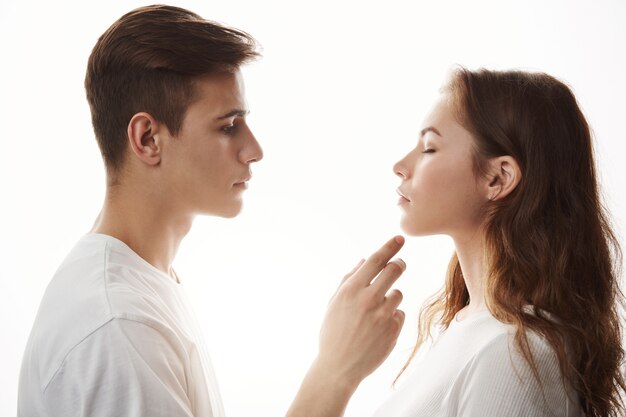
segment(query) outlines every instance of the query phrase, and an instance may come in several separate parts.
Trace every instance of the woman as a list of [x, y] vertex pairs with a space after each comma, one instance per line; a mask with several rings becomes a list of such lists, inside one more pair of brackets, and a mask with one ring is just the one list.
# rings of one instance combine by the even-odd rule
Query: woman
[[421, 308], [418, 341], [411, 358], [428, 339], [436, 323], [441, 332], [398, 391], [376, 412], [377, 417], [476, 416], [624, 416], [621, 398], [626, 385], [620, 369], [624, 356], [618, 312], [624, 305], [618, 285], [621, 251], [599, 200], [590, 129], [569, 87], [547, 74], [458, 69], [443, 90], [440, 100], [426, 119], [416, 147], [393, 167], [402, 182], [399, 189], [403, 231], [411, 235], [448, 234], [456, 244], [444, 289]]

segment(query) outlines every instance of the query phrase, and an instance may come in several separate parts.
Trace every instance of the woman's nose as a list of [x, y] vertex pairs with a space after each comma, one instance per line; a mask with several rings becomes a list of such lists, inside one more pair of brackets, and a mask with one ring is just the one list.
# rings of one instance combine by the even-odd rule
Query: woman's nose
[[399, 177], [404, 180], [408, 178], [408, 173], [405, 167], [403, 166], [402, 161], [398, 161], [395, 165], [394, 163], [393, 169], [394, 173]]

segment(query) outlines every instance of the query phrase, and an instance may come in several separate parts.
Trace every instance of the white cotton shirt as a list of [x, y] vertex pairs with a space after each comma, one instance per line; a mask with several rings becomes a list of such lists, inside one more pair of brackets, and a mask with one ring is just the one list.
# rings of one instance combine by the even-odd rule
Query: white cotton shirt
[[517, 349], [513, 337], [515, 327], [499, 322], [487, 310], [476, 313], [460, 322], [454, 319], [422, 356], [409, 376], [373, 416], [378, 417], [582, 417], [583, 413], [578, 404], [576, 393], [563, 384], [556, 354], [545, 339], [530, 331], [527, 335], [543, 387], [542, 391], [529, 366]]
[[18, 417], [106, 417], [158, 417], [224, 417], [223, 407], [209, 356], [181, 285], [143, 259], [117, 238], [101, 234], [87, 234], [79, 241], [57, 270], [44, 295], [24, 354], [19, 384]]

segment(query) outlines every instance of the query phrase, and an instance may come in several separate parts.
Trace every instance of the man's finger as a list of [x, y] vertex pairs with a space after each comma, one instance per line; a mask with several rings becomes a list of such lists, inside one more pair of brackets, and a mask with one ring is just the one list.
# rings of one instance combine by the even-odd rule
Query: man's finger
[[382, 295], [384, 295], [390, 289], [393, 284], [402, 274], [406, 269], [406, 265], [403, 260], [398, 258], [393, 260], [387, 264], [383, 270], [376, 279], [371, 286], [375, 291]]
[[361, 266], [365, 261], [365, 259], [361, 259], [358, 263], [350, 272], [345, 275], [341, 281], [340, 286], [356, 272]]
[[401, 329], [404, 323], [405, 319], [405, 313], [401, 310], [396, 310], [393, 315], [392, 317], [394, 318], [399, 325], [400, 330]]
[[403, 298], [402, 293], [397, 289], [393, 289], [385, 296], [384, 303], [387, 310], [391, 312], [395, 311], [401, 302]]
[[392, 257], [400, 250], [404, 243], [404, 238], [401, 236], [396, 236], [383, 245], [380, 249], [370, 256], [355, 274], [352, 280], [362, 286], [368, 286], [372, 281], [387, 264]]
[[361, 266], [365, 261], [365, 259], [361, 259], [355, 267], [348, 273], [343, 277], [340, 283], [335, 292], [331, 298], [329, 302], [334, 298], [341, 288], [346, 281], [354, 275], [354, 274]]

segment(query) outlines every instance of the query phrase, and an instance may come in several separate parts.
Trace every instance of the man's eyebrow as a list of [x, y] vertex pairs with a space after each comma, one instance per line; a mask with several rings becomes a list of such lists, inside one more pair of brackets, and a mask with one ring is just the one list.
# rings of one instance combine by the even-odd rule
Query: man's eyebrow
[[248, 113], [249, 115], [249, 110], [235, 109], [233, 110], [232, 110], [226, 114], [218, 117], [217, 119], [219, 120], [226, 119], [230, 118], [234, 116], [245, 117]]
[[442, 136], [440, 132], [434, 127], [432, 126], [428, 126], [420, 131], [420, 136], [422, 137], [428, 132], [432, 132], [436, 134], [441, 137]]

